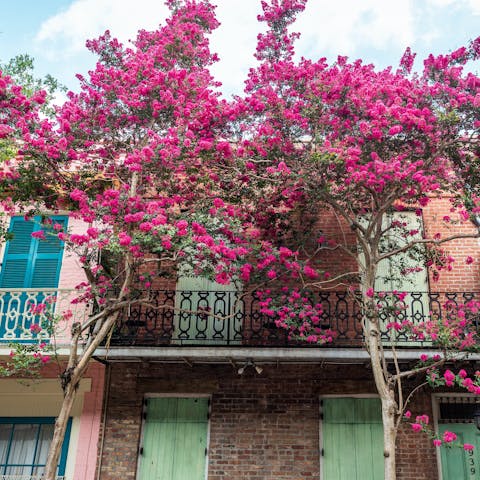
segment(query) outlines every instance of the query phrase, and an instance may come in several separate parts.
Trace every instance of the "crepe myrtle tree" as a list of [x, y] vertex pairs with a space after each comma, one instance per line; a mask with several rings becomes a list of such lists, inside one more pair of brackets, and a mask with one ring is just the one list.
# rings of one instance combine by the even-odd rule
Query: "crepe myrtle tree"
[[[40, 241], [54, 234], [71, 250], [77, 253], [86, 276], [75, 302], [90, 306], [92, 314], [82, 323], [72, 318], [70, 355], [61, 376], [64, 399], [56, 422], [45, 473], [46, 480], [55, 478], [63, 437], [79, 383], [95, 350], [106, 339], [120, 317], [121, 310], [135, 304], [149, 304], [149, 289], [155, 277], [172, 272], [205, 275], [224, 283], [229, 283], [246, 257], [269, 248], [267, 243], [260, 245], [251, 217], [234, 204], [221, 198], [232, 185], [225, 185], [219, 176], [221, 168], [234, 168], [234, 155], [229, 139], [236, 106], [221, 99], [208, 67], [217, 59], [210, 51], [207, 36], [218, 25], [210, 2], [201, 0], [167, 1], [172, 14], [157, 31], [141, 31], [131, 45], [123, 46], [107, 32], [98, 39], [87, 42], [87, 47], [98, 56], [97, 64], [87, 77], [79, 76], [80, 93], [68, 93], [68, 100], [58, 109], [54, 118], [46, 118], [38, 112], [47, 95], [42, 90], [30, 96], [7, 75], [0, 74], [0, 137], [16, 141], [19, 149], [15, 159], [4, 163], [1, 178], [3, 211], [8, 214], [22, 213], [26, 217], [41, 216], [44, 228], [34, 234]], [[70, 216], [83, 221], [85, 227], [82, 233], [70, 233], [49, 217], [58, 210], [69, 210]], [[34, 367], [30, 353], [41, 363], [47, 358], [40, 345], [38, 351], [13, 351], [13, 360], [21, 372]], [[35, 315], [48, 308], [36, 305]], [[71, 315], [67, 310], [60, 322]]]
[[[395, 448], [398, 428], [412, 394], [405, 381], [422, 376], [432, 385], [456, 385], [478, 394], [480, 387], [478, 376], [441, 370], [446, 362], [465, 357], [479, 346], [477, 328], [467, 319], [478, 313], [478, 302], [444, 306], [454, 311], [440, 322], [431, 317], [416, 325], [405, 319], [405, 291], [384, 291], [385, 263], [389, 264], [389, 274], [404, 286], [415, 272], [427, 269], [434, 281], [443, 270], [451, 269], [454, 259], [447, 254], [448, 243], [462, 238], [478, 236], [479, 185], [478, 178], [480, 115], [480, 78], [464, 69], [465, 64], [480, 59], [480, 37], [448, 55], [428, 56], [422, 73], [411, 73], [415, 55], [407, 48], [398, 69], [377, 70], [373, 65], [340, 57], [331, 65], [323, 58], [317, 61], [305, 59], [295, 60], [293, 44], [297, 34], [289, 33], [289, 27], [305, 6], [307, 0], [273, 0], [262, 2], [263, 14], [258, 18], [268, 25], [267, 32], [258, 36], [257, 57], [260, 65], [250, 70], [244, 97], [237, 99], [243, 114], [237, 118], [238, 154], [241, 171], [238, 190], [244, 189], [257, 224], [265, 230], [276, 247], [299, 253], [307, 262], [301, 270], [290, 260], [296, 271], [284, 278], [275, 269], [273, 256], [269, 276], [286, 285], [280, 298], [267, 290], [263, 300], [264, 312], [275, 317], [277, 325], [287, 329], [291, 336], [315, 343], [333, 340], [320, 329], [321, 305], [312, 305], [309, 291], [340, 287], [361, 292], [355, 296], [362, 308], [363, 344], [369, 355], [375, 384], [381, 400], [384, 431], [385, 479], [396, 479]], [[434, 358], [420, 358], [417, 367], [405, 366], [397, 361], [394, 338], [400, 333], [409, 337], [432, 341], [440, 353]], [[451, 214], [438, 220], [439, 232], [423, 232], [406, 221], [413, 211], [420, 217], [423, 208], [436, 198], [452, 197]], [[323, 213], [335, 215], [346, 229], [333, 237], [318, 233]], [[350, 268], [338, 272], [325, 271], [325, 252], [343, 259]], [[426, 430], [426, 416], [414, 423], [416, 430]], [[256, 271], [256, 263], [244, 268], [248, 273]], [[473, 262], [470, 256], [456, 261]], [[292, 276], [297, 284], [290, 288]]]
[[[468, 223], [477, 210], [476, 171], [479, 97], [477, 76], [463, 73], [462, 65], [478, 57], [479, 41], [446, 56], [427, 59], [424, 74], [411, 75], [413, 56], [408, 50], [399, 69], [378, 71], [372, 66], [340, 58], [331, 66], [326, 61], [294, 60], [293, 43], [297, 35], [287, 30], [307, 0], [273, 0], [262, 3], [264, 12], [259, 19], [269, 24], [266, 33], [260, 34], [256, 56], [259, 64], [249, 72], [244, 96], [225, 101], [208, 69], [217, 57], [210, 52], [207, 36], [217, 25], [212, 5], [206, 0], [167, 1], [172, 13], [164, 25], [154, 32], [140, 31], [132, 44], [125, 47], [107, 33], [86, 44], [99, 60], [87, 77], [79, 76], [81, 92], [71, 94], [52, 120], [38, 114], [46, 95], [38, 91], [30, 97], [7, 76], [0, 75], [0, 137], [16, 139], [20, 148], [15, 161], [4, 163], [1, 178], [3, 208], [7, 214], [41, 215], [45, 228], [35, 234], [40, 238], [55, 235], [79, 255], [86, 277], [76, 300], [92, 306], [92, 315], [82, 323], [72, 320], [70, 356], [61, 377], [65, 395], [48, 458], [45, 479], [54, 479], [64, 432], [77, 387], [96, 348], [106, 340], [126, 307], [149, 303], [149, 289], [157, 275], [181, 273], [204, 275], [224, 284], [230, 282], [284, 284], [283, 296], [273, 296], [263, 287], [263, 309], [293, 336], [321, 344], [332, 341], [335, 333], [319, 329], [320, 305], [311, 305], [305, 292], [342, 284], [355, 289], [361, 284], [364, 342], [382, 403], [386, 479], [395, 478], [395, 443], [398, 424], [406, 408], [402, 381], [414, 373], [430, 373], [430, 382], [460, 383], [477, 392], [478, 381], [462, 374], [445, 376], [439, 371], [449, 358], [476, 346], [476, 334], [465, 319], [477, 305], [463, 305], [453, 321], [445, 325], [429, 321], [420, 326], [398, 321], [404, 292], [380, 292], [375, 281], [380, 263], [392, 258], [400, 277], [408, 276], [412, 257], [437, 272], [450, 267], [450, 259], [441, 250], [443, 244], [471, 233], [436, 236], [422, 238], [400, 219], [390, 223], [385, 219], [391, 211], [420, 210], [435, 196], [454, 195], [452, 218]], [[395, 360], [393, 373], [388, 367], [381, 331], [386, 312], [390, 329], [405, 329], [413, 336], [435, 338], [442, 347], [440, 358], [423, 359], [417, 368], [405, 370]], [[354, 240], [344, 242], [313, 235], [316, 220], [326, 208], [343, 220]], [[356, 267], [334, 275], [323, 267], [321, 255], [324, 250], [344, 253]], [[67, 232], [48, 217], [53, 211], [66, 210], [86, 224], [83, 234]], [[15, 355], [23, 369], [34, 368], [22, 355]], [[46, 355], [37, 351], [40, 364]], [[425, 428], [424, 418], [415, 423]]]

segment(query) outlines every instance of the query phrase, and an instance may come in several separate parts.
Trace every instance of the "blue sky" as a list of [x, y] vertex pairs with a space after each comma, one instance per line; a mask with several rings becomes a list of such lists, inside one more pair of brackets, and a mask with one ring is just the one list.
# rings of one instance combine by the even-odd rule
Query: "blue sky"
[[[406, 46], [410, 46], [422, 60], [429, 52], [438, 53], [451, 51], [480, 35], [480, 0], [309, 0], [307, 8], [298, 19], [295, 29], [303, 34], [297, 45], [298, 54], [314, 59], [324, 56], [333, 61], [339, 54], [372, 62], [381, 67], [392, 65], [396, 66]], [[154, 29], [165, 18], [166, 8], [161, 0], [24, 0], [18, 1], [0, 0], [0, 60], [5, 61], [21, 52], [34, 56], [39, 76], [49, 72], [73, 90], [77, 89], [76, 73], [84, 74], [94, 66], [95, 58], [84, 49], [85, 40], [99, 35], [107, 28], [124, 42], [133, 37], [138, 28]], [[222, 25], [212, 37], [212, 49], [219, 53], [221, 60], [214, 70], [214, 74], [224, 85], [225, 93], [240, 93], [246, 73], [251, 64], [259, 26], [255, 19], [260, 10], [260, 0], [216, 0], [218, 17]], [[480, 64], [473, 68], [480, 73]], [[422, 65], [417, 61], [417, 69]]]

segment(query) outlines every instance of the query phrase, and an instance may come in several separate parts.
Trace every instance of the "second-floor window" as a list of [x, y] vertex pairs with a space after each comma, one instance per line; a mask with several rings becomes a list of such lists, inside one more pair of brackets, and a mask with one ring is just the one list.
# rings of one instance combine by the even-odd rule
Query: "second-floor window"
[[[56, 231], [54, 227], [55, 223], [59, 228], [66, 229], [67, 217], [52, 217], [53, 224], [43, 225], [39, 216], [27, 221], [22, 217], [12, 217], [9, 232], [13, 236], [7, 243], [0, 273], [0, 288], [57, 288], [63, 252], [63, 244], [56, 235], [49, 235], [49, 232]], [[45, 240], [38, 239], [31, 235], [41, 231], [45, 232]]]
[[31, 306], [40, 303], [45, 303], [55, 299], [56, 295], [55, 290], [58, 285], [63, 253], [63, 243], [58, 238], [56, 234], [58, 230], [66, 228], [68, 218], [64, 216], [54, 216], [51, 223], [43, 224], [40, 217], [36, 217], [30, 220], [26, 220], [22, 217], [12, 217], [9, 229], [10, 239], [6, 242], [0, 274], [0, 341], [27, 340], [30, 336], [29, 329], [35, 320], [31, 310]]

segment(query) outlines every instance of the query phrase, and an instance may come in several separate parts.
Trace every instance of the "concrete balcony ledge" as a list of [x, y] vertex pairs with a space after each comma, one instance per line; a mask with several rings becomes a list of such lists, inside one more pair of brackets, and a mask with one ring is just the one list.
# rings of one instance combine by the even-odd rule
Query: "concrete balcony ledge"
[[[153, 361], [174, 362], [222, 363], [243, 362], [251, 360], [257, 363], [268, 363], [272, 362], [289, 363], [365, 363], [369, 361], [369, 356], [365, 349], [357, 348], [330, 348], [316, 347], [300, 348], [296, 347], [290, 348], [286, 347], [282, 348], [234, 347], [175, 347], [169, 346], [168, 348], [154, 347], [115, 347], [107, 349], [103, 348], [97, 349], [95, 356], [101, 361], [112, 362], [126, 361], [131, 362]], [[399, 363], [419, 361], [420, 355], [425, 354], [432, 356], [439, 353], [437, 349], [426, 348], [422, 349], [404, 349], [395, 351]], [[462, 354], [462, 358], [475, 361], [480, 361], [480, 354]], [[393, 351], [386, 349], [385, 356], [388, 361], [393, 361]]]

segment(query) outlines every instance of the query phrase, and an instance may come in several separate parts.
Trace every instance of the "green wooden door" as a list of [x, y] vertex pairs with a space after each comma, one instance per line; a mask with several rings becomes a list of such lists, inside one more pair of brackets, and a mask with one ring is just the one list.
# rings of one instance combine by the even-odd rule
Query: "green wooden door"
[[[235, 284], [223, 285], [203, 277], [180, 277], [177, 282], [175, 303], [176, 311], [174, 319], [173, 343], [198, 344], [205, 344], [228, 345], [241, 343], [242, 335], [242, 313], [243, 307], [242, 302], [237, 302], [237, 288]], [[208, 316], [210, 312], [220, 317]]]
[[383, 431], [380, 400], [376, 398], [329, 398], [322, 401], [323, 406], [322, 435], [322, 469], [321, 476], [322, 480], [380, 480], [384, 478], [383, 454]]
[[[377, 267], [377, 274], [375, 282], [375, 291], [380, 292], [409, 292], [404, 301], [405, 308], [398, 310], [391, 307], [397, 304], [395, 299], [388, 296], [382, 301], [385, 307], [381, 313], [382, 324], [386, 325], [392, 322], [400, 322], [407, 320], [418, 323], [428, 320], [430, 314], [428, 293], [429, 289], [428, 280], [428, 274], [420, 255], [413, 250], [408, 251], [380, 261]], [[409, 241], [422, 238], [423, 225], [422, 217], [408, 211], [406, 212], [395, 212], [386, 214], [383, 221], [383, 228], [387, 230], [389, 226], [398, 224], [401, 226], [391, 228], [384, 236], [380, 245], [380, 252], [384, 253], [400, 248], [406, 244], [406, 240], [404, 236], [406, 231], [414, 233], [408, 237]], [[398, 334], [393, 330], [389, 330], [389, 335], [392, 342], [401, 342], [403, 346], [410, 345], [415, 346], [416, 342], [410, 342], [406, 335]], [[364, 261], [362, 253], [359, 260]]]
[[208, 398], [152, 398], [147, 400], [146, 414], [139, 468], [140, 480], [205, 480], [208, 418]]
[[474, 424], [470, 423], [450, 423], [448, 424], [439, 424], [439, 431], [441, 435], [446, 431], [451, 431], [457, 434], [458, 440], [462, 444], [466, 443], [471, 444], [475, 447], [473, 451], [466, 451], [460, 447], [449, 447], [443, 446], [440, 448], [443, 480], [480, 480], [480, 433]]
[[[40, 223], [40, 216], [26, 222], [23, 217], [12, 217], [9, 231], [13, 238], [6, 243], [5, 252], [0, 273], [0, 288], [13, 291], [8, 293], [4, 293], [1, 300], [2, 320], [0, 324], [0, 338], [7, 340], [18, 339], [22, 331], [30, 327], [33, 317], [30, 312], [30, 304], [35, 303], [43, 303], [47, 301], [47, 297], [53, 298], [58, 284], [63, 252], [63, 244], [56, 235], [49, 235], [53, 225], [44, 225]], [[52, 217], [52, 221], [65, 229], [67, 222], [67, 217]], [[46, 236], [46, 240], [39, 240], [31, 236], [33, 232], [44, 230]], [[14, 291], [19, 289], [36, 289], [47, 290], [34, 295], [26, 292]]]

